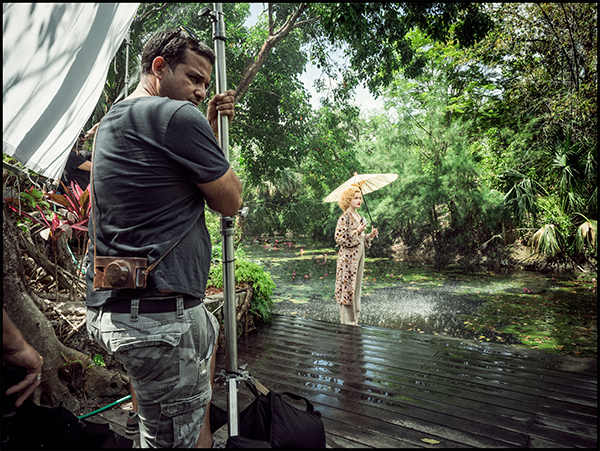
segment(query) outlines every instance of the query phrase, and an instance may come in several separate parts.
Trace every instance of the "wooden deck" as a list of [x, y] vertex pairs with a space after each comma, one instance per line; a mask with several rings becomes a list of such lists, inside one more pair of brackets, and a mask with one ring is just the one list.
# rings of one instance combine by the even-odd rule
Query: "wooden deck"
[[[322, 414], [328, 439], [328, 446], [349, 448], [356, 447], [444, 447], [506, 448], [511, 447], [580, 447], [597, 449], [597, 361], [557, 356], [538, 351], [369, 326], [357, 327], [276, 315], [274, 321], [238, 341], [238, 365], [243, 366], [264, 385], [277, 392], [290, 391], [308, 398]], [[216, 383], [213, 401], [222, 407], [226, 406], [225, 386]], [[252, 400], [249, 391], [242, 384], [238, 399], [242, 409]], [[224, 368], [224, 353], [221, 349], [218, 355], [217, 372]], [[440, 444], [427, 444], [422, 439], [436, 439]]]

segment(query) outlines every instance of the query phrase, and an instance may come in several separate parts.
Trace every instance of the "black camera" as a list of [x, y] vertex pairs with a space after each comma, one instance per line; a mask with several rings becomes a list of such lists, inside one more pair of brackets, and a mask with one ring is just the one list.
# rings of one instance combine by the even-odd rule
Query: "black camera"
[[96, 256], [94, 264], [94, 290], [98, 291], [116, 289], [130, 289], [145, 288], [147, 283], [147, 274], [148, 258], [124, 257], [106, 257]]

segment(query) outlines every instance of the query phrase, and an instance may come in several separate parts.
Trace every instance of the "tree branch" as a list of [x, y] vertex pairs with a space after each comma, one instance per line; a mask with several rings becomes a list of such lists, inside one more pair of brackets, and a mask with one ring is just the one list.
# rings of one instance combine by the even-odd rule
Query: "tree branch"
[[268, 36], [272, 36], [273, 34], [273, 18], [272, 3], [268, 3]]
[[299, 22], [294, 25], [294, 29], [303, 27], [307, 25], [309, 25], [316, 22], [321, 18], [319, 17], [315, 17], [313, 18], [308, 19]]
[[236, 104], [248, 89], [252, 81], [264, 63], [271, 49], [282, 40], [294, 29], [294, 26], [299, 16], [310, 6], [306, 3], [302, 3], [295, 12], [290, 15], [282, 27], [274, 33], [271, 32], [271, 15], [272, 11], [270, 5], [269, 14], [269, 35], [254, 60], [243, 73], [234, 95]]
[[[573, 59], [575, 66], [575, 74], [579, 74], [578, 55], [577, 47], [574, 41], [573, 34], [566, 11], [563, 4], [559, 3], [562, 9], [565, 19], [569, 33], [570, 40], [573, 53]], [[576, 78], [575, 80], [576, 90], [579, 91], [579, 80]]]
[[548, 24], [551, 30], [555, 37], [560, 50], [563, 54], [566, 60], [567, 65], [571, 76], [572, 82], [575, 86], [577, 91], [577, 82], [575, 74], [573, 70], [573, 65], [570, 60], [569, 56], [565, 50], [560, 38], [560, 36], [550, 18], [546, 12], [540, 4], [536, 4], [540, 10], [544, 18]]
[[163, 3], [163, 4], [157, 7], [153, 7], [149, 10], [144, 13], [143, 14], [137, 21], [138, 22], [142, 23], [148, 15], [152, 13], [152, 12], [159, 11], [168, 5], [168, 3]]
[[301, 3], [296, 11], [289, 16], [284, 24], [278, 31], [274, 33], [275, 37], [281, 34], [285, 36], [293, 29], [296, 22], [299, 16], [310, 6], [306, 3]]

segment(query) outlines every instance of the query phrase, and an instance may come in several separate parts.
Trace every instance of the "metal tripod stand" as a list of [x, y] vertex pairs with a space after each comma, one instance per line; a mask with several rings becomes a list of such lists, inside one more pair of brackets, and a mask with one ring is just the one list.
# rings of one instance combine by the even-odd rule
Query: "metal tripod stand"
[[[235, 232], [235, 217], [221, 216], [221, 223], [223, 270], [224, 307], [223, 305], [226, 349], [226, 375], [228, 426], [228, 436], [238, 436], [238, 412], [237, 391], [239, 380], [237, 357], [237, 309], [235, 291], [235, 259], [233, 241], [233, 236]], [[215, 74], [217, 94], [227, 91], [225, 56], [225, 45], [226, 41], [224, 19], [221, 3], [214, 3], [214, 10], [204, 7], [199, 12], [200, 16], [208, 15], [212, 18], [213, 38], [216, 57]], [[220, 145], [227, 160], [229, 160], [229, 133], [228, 120], [219, 114], [218, 128]], [[244, 218], [247, 214], [248, 208], [244, 208], [238, 213]]]

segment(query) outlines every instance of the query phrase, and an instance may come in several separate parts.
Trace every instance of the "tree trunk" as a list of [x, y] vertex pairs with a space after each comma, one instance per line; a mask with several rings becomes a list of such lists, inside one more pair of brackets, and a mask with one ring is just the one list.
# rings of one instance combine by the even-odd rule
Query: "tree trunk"
[[128, 392], [128, 382], [115, 372], [109, 372], [106, 368], [98, 366], [87, 367], [90, 362], [90, 357], [61, 343], [57, 337], [52, 325], [38, 307], [44, 303], [30, 289], [25, 279], [22, 255], [19, 246], [21, 232], [15, 225], [11, 211], [4, 207], [3, 212], [3, 306], [28, 343], [37, 350], [44, 359], [41, 384], [33, 395], [34, 403], [55, 408], [61, 402], [70, 411], [77, 414], [83, 409], [88, 408], [79, 401], [89, 395], [95, 397], [108, 397], [113, 400]]
[[[16, 237], [19, 241], [19, 246], [40, 266], [53, 278], [57, 278], [59, 284], [66, 288], [70, 288], [74, 281], [68, 279], [64, 274], [65, 272], [60, 265], [56, 274], [57, 269], [54, 264], [41, 249], [47, 249], [51, 250], [51, 245], [45, 246], [50, 243], [43, 242], [36, 245], [28, 240], [22, 233], [18, 232]], [[60, 239], [57, 245], [57, 250], [61, 245]]]

